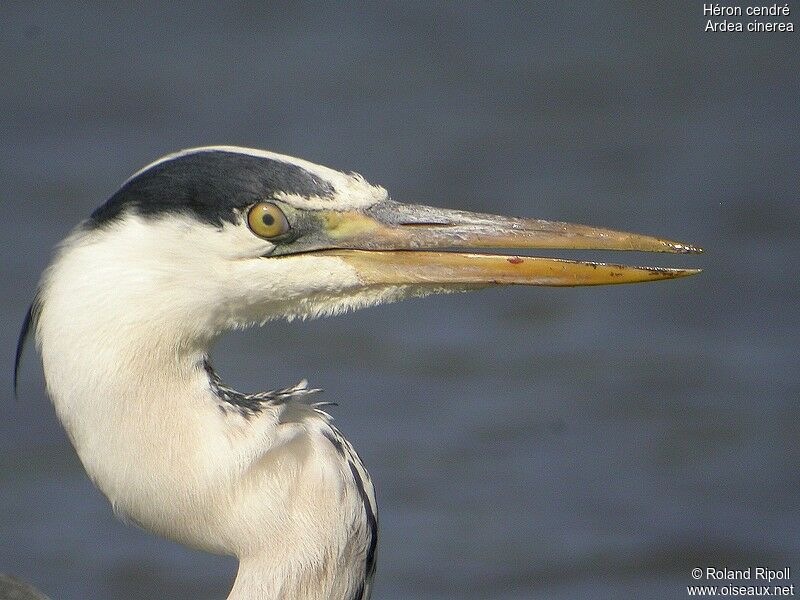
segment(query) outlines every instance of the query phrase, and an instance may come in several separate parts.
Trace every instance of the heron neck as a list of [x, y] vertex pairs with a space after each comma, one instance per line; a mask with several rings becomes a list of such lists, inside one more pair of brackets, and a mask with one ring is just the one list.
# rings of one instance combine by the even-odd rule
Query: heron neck
[[241, 559], [236, 579], [227, 600], [274, 600], [278, 599], [305, 600], [362, 600], [369, 597], [369, 589], [364, 587], [364, 583], [344, 576], [342, 568], [324, 560], [320, 563], [311, 564], [301, 556], [284, 555], [279, 551], [273, 549], [260, 556]]
[[309, 595], [308, 590], [299, 589], [292, 573], [277, 568], [267, 560], [255, 559], [244, 559], [240, 561], [236, 579], [227, 600], [269, 600], [281, 598], [290, 598], [300, 600], [324, 600], [322, 595]]

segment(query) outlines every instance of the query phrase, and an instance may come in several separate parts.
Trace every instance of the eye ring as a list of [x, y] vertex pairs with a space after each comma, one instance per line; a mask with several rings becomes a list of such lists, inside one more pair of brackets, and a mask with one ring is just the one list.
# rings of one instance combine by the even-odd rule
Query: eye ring
[[249, 229], [257, 236], [267, 239], [273, 239], [282, 236], [289, 232], [291, 228], [287, 219], [284, 213], [276, 204], [269, 202], [261, 202], [254, 205], [248, 210], [247, 221]]

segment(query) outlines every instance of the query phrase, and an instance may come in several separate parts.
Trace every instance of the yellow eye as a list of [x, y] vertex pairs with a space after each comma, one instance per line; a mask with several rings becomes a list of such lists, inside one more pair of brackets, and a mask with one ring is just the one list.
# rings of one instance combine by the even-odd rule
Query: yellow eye
[[290, 230], [290, 226], [283, 211], [273, 203], [262, 202], [255, 205], [249, 210], [247, 219], [248, 225], [252, 232], [260, 237], [269, 239], [277, 237], [286, 233]]

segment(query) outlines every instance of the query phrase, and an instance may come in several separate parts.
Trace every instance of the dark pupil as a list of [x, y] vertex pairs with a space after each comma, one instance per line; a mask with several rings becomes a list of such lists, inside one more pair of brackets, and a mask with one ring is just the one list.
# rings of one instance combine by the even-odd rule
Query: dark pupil
[[271, 226], [275, 223], [275, 219], [273, 215], [268, 213], [264, 213], [262, 217], [262, 222], [267, 226]]

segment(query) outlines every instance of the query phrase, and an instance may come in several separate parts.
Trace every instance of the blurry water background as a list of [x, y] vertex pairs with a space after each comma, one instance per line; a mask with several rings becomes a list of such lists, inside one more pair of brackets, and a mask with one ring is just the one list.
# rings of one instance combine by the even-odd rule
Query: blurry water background
[[[800, 574], [800, 488], [798, 335], [800, 323], [798, 164], [800, 111], [799, 33], [703, 33], [702, 3], [498, 3], [276, 4], [264, 2], [220, 3], [80, 4], [3, 2], [0, 6], [0, 237], [2, 247], [0, 441], [0, 571], [23, 576], [57, 599], [223, 598], [235, 574], [235, 560], [194, 552], [121, 523], [86, 477], [44, 394], [39, 361], [30, 348], [23, 363], [19, 400], [11, 398], [11, 362], [20, 322], [53, 246], [136, 169], [163, 154], [184, 147], [222, 143], [268, 148], [362, 174], [404, 201], [604, 225], [697, 243], [708, 249], [702, 257], [562, 253], [558, 255], [705, 268], [699, 277], [653, 285], [583, 289], [507, 289], [412, 301], [322, 321], [284, 324], [226, 337], [214, 351], [215, 364], [227, 381], [243, 390], [272, 389], [306, 377], [337, 402], [336, 421], [357, 447], [377, 483], [382, 523], [375, 599], [682, 598], [693, 567], [792, 567]], [[800, 4], [792, 2], [789, 21], [800, 22]]]

